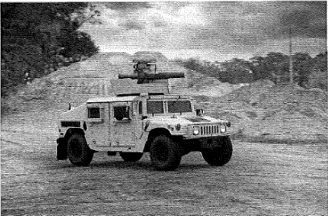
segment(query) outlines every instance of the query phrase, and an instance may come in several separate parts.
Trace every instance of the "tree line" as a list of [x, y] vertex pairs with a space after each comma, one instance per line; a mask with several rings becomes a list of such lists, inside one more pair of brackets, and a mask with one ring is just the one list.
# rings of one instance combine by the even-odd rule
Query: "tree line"
[[2, 96], [7, 94], [13, 87], [36, 78], [41, 77], [50, 73], [63, 66], [67, 66], [82, 59], [90, 56], [98, 52], [98, 49], [88, 34], [79, 30], [79, 27], [85, 22], [91, 20], [100, 13], [88, 3], [83, 2], [77, 3], [1, 3], [1, 86]]
[[[290, 79], [289, 72], [290, 74], [290, 60], [289, 56], [278, 52], [271, 52], [264, 56], [258, 56], [252, 57], [249, 61], [242, 59], [234, 58], [230, 60], [222, 62], [215, 61], [217, 62], [202, 61], [198, 59], [192, 58], [185, 60], [179, 60], [185, 67], [216, 78], [223, 82], [226, 82], [234, 84], [241, 83], [248, 83], [263, 79], [268, 79], [277, 84], [280, 83], [287, 83]], [[313, 57], [306, 53], [296, 53], [292, 55], [293, 69], [293, 77], [294, 83], [306, 88], [320, 88], [327, 91], [327, 52], [321, 53]]]

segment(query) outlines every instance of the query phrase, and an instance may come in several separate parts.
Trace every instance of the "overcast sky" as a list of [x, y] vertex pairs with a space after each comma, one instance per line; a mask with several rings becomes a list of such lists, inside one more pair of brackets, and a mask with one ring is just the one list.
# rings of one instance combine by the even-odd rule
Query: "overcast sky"
[[256, 1], [252, 2], [243, 1], [239, 2], [192, 2], [147, 2], [97, 3], [102, 15], [98, 18], [102, 24], [86, 24], [81, 28], [90, 34], [102, 51], [114, 52], [121, 51], [131, 53], [138, 51], [159, 51], [171, 58], [180, 57], [184, 58], [197, 56], [202, 59], [223, 61], [234, 57], [246, 59], [256, 55], [265, 55], [270, 51], [281, 52], [288, 54], [289, 34], [290, 26], [292, 30], [294, 52], [306, 52], [312, 55], [327, 51], [327, 3], [323, 1], [317, 2]]

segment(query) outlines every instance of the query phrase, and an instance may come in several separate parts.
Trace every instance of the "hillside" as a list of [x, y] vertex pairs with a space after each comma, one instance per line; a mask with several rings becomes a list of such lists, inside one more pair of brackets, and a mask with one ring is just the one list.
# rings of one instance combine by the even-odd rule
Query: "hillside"
[[232, 123], [236, 136], [243, 137], [252, 140], [266, 140], [290, 142], [305, 141], [311, 141], [326, 142], [328, 129], [327, 124], [328, 120], [327, 93], [321, 90], [313, 89], [308, 90], [297, 86], [281, 85], [275, 85], [270, 81], [266, 80], [262, 80], [240, 88], [230, 93], [218, 98], [213, 97], [209, 99], [205, 106], [213, 116], [221, 118], [229, 119]]
[[[207, 114], [218, 118], [227, 119], [232, 122], [233, 137], [260, 141], [264, 140], [283, 141], [327, 141], [327, 92], [313, 89], [308, 90], [295, 86], [276, 86], [271, 81], [263, 80], [247, 85], [234, 85], [221, 82], [214, 78], [206, 76], [195, 71], [188, 70], [181, 66], [168, 60], [159, 53], [152, 54], [158, 59], [157, 69], [159, 73], [174, 72], [181, 72], [185, 73], [186, 78], [170, 80], [171, 93], [191, 94], [205, 109]], [[138, 55], [153, 55], [148, 52], [133, 55], [122, 53], [100, 53], [82, 62], [76, 63], [61, 69], [45, 77], [35, 80], [30, 84], [19, 90], [17, 94], [11, 95], [7, 98], [2, 100], [2, 113], [8, 115], [15, 113], [23, 113], [27, 115], [31, 113], [51, 113], [55, 118], [58, 113], [67, 109], [70, 102], [75, 107], [90, 97], [98, 95], [113, 95], [109, 80], [117, 78], [119, 73], [132, 73], [132, 59]]]

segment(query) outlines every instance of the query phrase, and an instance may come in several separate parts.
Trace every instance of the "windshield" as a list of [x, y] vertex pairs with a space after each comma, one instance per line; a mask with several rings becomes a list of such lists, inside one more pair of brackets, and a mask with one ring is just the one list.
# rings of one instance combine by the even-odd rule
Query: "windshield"
[[188, 112], [192, 112], [191, 104], [190, 101], [184, 100], [179, 101], [181, 100], [177, 101], [168, 101], [168, 112], [171, 113], [177, 113]]

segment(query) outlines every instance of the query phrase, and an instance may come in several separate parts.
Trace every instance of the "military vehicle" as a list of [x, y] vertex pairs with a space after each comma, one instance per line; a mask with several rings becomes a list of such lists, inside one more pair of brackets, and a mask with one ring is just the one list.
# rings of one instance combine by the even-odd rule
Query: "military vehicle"
[[144, 153], [149, 152], [152, 165], [159, 170], [174, 170], [179, 166], [182, 156], [194, 151], [200, 151], [203, 157], [208, 164], [216, 166], [222, 166], [231, 160], [232, 153], [232, 144], [227, 130], [230, 126], [230, 122], [205, 116], [203, 110], [195, 108], [195, 101], [189, 96], [169, 93], [169, 79], [176, 78], [184, 78], [184, 73], [156, 73], [156, 63], [148, 61], [134, 61], [134, 74], [119, 74], [118, 80], [112, 80], [111, 84], [116, 96], [110, 96], [91, 98], [81, 105], [62, 114], [58, 121], [59, 137], [57, 141], [57, 160], [64, 160], [69, 159], [72, 164], [79, 166], [86, 166], [90, 164], [95, 152], [105, 152], [109, 155], [116, 155], [118, 152], [124, 161], [135, 162], [141, 159]]

